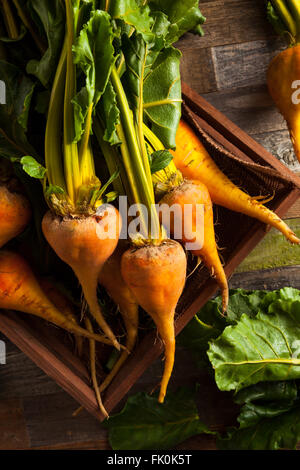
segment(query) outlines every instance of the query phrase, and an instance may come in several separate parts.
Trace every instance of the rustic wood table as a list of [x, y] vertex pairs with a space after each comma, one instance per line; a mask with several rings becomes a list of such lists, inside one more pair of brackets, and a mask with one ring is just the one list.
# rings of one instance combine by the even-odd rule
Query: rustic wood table
[[[273, 105], [266, 88], [266, 69], [270, 60], [283, 46], [283, 42], [275, 37], [266, 19], [262, 0], [201, 0], [200, 7], [207, 19], [205, 27], [205, 37], [200, 39], [188, 33], [177, 45], [183, 51], [182, 70], [183, 79], [193, 88], [293, 170], [299, 173], [300, 167], [296, 162], [285, 123]], [[7, 365], [0, 365], [0, 449], [110, 449], [106, 431], [95, 419], [85, 412], [76, 418], [71, 417], [77, 406], [73, 399], [63, 391], [12, 344], [0, 335], [7, 347]], [[230, 282], [231, 288], [262, 289], [274, 289], [289, 285], [300, 289], [300, 247], [281, 256], [281, 240], [271, 231], [266, 238], [241, 266]], [[227, 394], [219, 393], [206, 372], [198, 374], [186, 351], [178, 349], [172, 387], [198, 382], [202, 384], [198, 397], [200, 417], [214, 429], [220, 429], [225, 425], [233, 424], [236, 411]], [[141, 390], [151, 391], [158, 382], [162, 366], [157, 362], [149, 369], [135, 386], [131, 393]], [[192, 439], [177, 447], [185, 450], [200, 449], [215, 449], [214, 438], [200, 436]], [[296, 231], [300, 230], [300, 201], [286, 215]], [[275, 245], [278, 256], [274, 256]]]

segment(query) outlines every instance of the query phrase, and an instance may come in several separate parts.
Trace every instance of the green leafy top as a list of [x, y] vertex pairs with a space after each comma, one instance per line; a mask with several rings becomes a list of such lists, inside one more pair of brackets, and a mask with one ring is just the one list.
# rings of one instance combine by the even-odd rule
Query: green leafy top
[[34, 150], [28, 141], [27, 134], [28, 117], [29, 113], [30, 105], [35, 85], [30, 78], [26, 77], [19, 68], [4, 61], [0, 61], [0, 80], [4, 82], [6, 91], [5, 95], [6, 104], [1, 104], [0, 109], [0, 156], [8, 158], [20, 158], [27, 154], [35, 154]]
[[218, 448], [231, 450], [246, 449], [272, 450], [285, 448], [294, 449], [300, 438], [299, 403], [299, 379], [300, 369], [299, 360], [300, 290], [288, 287], [277, 291], [247, 291], [239, 289], [231, 292], [227, 318], [221, 317], [221, 297], [208, 302], [193, 321], [188, 325], [179, 338], [180, 343], [191, 350], [198, 366], [213, 366], [217, 385], [221, 390], [234, 391], [234, 400], [241, 408], [238, 418], [239, 426], [228, 430], [224, 436], [218, 436]]
[[85, 77], [85, 84], [73, 99], [74, 109], [75, 133], [75, 141], [78, 142], [84, 132], [84, 126], [88, 111], [90, 106], [96, 107], [99, 100], [105, 91], [115, 59], [113, 43], [114, 35], [109, 14], [100, 10], [95, 10], [91, 15], [89, 20], [82, 28], [73, 48], [74, 63], [81, 69]]
[[[150, 231], [156, 241], [164, 236], [156, 213], [152, 208], [155, 202], [152, 175], [154, 169], [168, 173], [165, 165], [172, 164], [168, 153], [155, 154], [155, 152], [175, 147], [175, 137], [181, 114], [180, 52], [171, 45], [189, 30], [200, 33], [199, 26], [204, 22], [196, 1], [170, 2], [130, 0], [54, 0], [33, 0], [29, 2], [21, 0], [17, 10], [8, 12], [17, 14], [10, 25], [20, 24], [28, 32], [17, 42], [21, 52], [34, 43], [36, 47], [25, 69], [36, 81], [30, 81], [22, 69], [22, 83], [31, 83], [32, 87], [22, 102], [23, 112], [17, 119], [18, 132], [11, 128], [3, 148], [3, 153], [16, 158], [15, 151], [11, 152], [11, 143], [18, 146], [17, 158], [23, 158], [25, 172], [39, 178], [43, 175], [47, 178], [48, 185], [44, 185], [46, 199], [52, 209], [62, 215], [70, 214], [81, 215], [92, 213], [102, 201], [100, 188], [101, 184], [95, 171], [92, 137], [94, 131], [106, 160], [111, 176], [119, 174], [114, 187], [127, 192], [133, 203], [146, 205], [149, 209], [149, 215], [154, 224]], [[45, 87], [50, 95], [45, 134], [45, 166], [40, 160], [34, 149], [27, 145], [26, 130], [32, 95], [36, 88], [38, 97], [45, 97]], [[152, 133], [160, 143], [149, 150], [149, 142], [144, 133]], [[46, 111], [45, 102], [37, 99], [38, 110]], [[152, 169], [148, 153], [153, 154]], [[10, 38], [16, 40], [16, 33]]]
[[272, 25], [276, 33], [280, 35], [287, 35], [291, 46], [300, 42], [300, 6], [298, 0], [278, 1], [280, 0], [268, 0], [267, 3], [267, 15], [268, 19]]
[[226, 450], [264, 450], [295, 449], [300, 438], [299, 399], [299, 384], [293, 381], [286, 381], [282, 382], [264, 382], [248, 388], [238, 393], [234, 400], [242, 406], [238, 420], [239, 424], [239, 428], [232, 428], [228, 430], [225, 436], [219, 436], [217, 443], [219, 449]]
[[199, 9], [199, 4], [198, 0], [150, 0], [150, 8], [155, 11], [156, 9], [165, 13], [170, 24], [167, 36], [167, 41], [170, 45], [175, 42], [184, 34], [189, 31], [202, 35], [203, 33], [201, 26], [206, 20]]
[[40, 60], [33, 59], [28, 62], [27, 69], [28, 73], [36, 76], [44, 86], [48, 88], [52, 82], [62, 46], [65, 33], [65, 13], [63, 3], [59, 0], [30, 0], [30, 8], [39, 26], [43, 28], [43, 33], [47, 36], [48, 47]]

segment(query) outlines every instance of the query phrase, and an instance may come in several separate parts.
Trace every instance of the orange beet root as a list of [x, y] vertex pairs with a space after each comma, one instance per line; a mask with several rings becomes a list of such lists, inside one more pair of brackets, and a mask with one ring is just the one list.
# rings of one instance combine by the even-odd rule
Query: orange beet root
[[0, 253], [0, 309], [14, 310], [34, 315], [44, 319], [56, 325], [73, 333], [103, 342], [111, 344], [107, 339], [99, 335], [90, 334], [89, 332], [79, 326], [68, 317], [62, 314], [52, 303], [45, 294], [40, 286], [27, 262], [18, 254], [2, 250]]
[[6, 186], [2, 185], [0, 188], [0, 247], [2, 247], [8, 242], [23, 232], [30, 220], [31, 216], [31, 209], [28, 200], [21, 194], [15, 192], [11, 192]]
[[139, 304], [153, 319], [156, 325], [161, 338], [165, 346], [165, 363], [164, 370], [159, 397], [159, 402], [162, 403], [164, 399], [174, 363], [175, 351], [174, 317], [177, 304], [185, 286], [187, 264], [185, 252], [179, 243], [172, 241], [167, 241], [158, 246], [147, 246], [140, 248], [132, 248], [125, 252], [122, 258], [121, 270], [123, 278], [133, 293]]
[[295, 45], [297, 46], [290, 47], [277, 55], [270, 63], [267, 74], [267, 81], [270, 94], [278, 109], [285, 119], [287, 123], [296, 155], [300, 163], [300, 115], [299, 92], [296, 90], [299, 89], [300, 69], [300, 45]]
[[277, 229], [292, 243], [299, 244], [300, 240], [296, 236], [294, 232], [274, 213], [254, 198], [245, 193], [230, 181], [217, 166], [191, 127], [185, 121], [181, 120], [176, 137], [176, 143], [177, 147], [174, 153], [174, 163], [186, 179], [200, 181], [206, 185], [213, 203], [225, 207], [230, 210], [241, 213], [259, 220], [264, 223], [272, 226]]
[[[48, 242], [60, 258], [72, 268], [78, 279], [82, 287], [85, 298], [92, 314], [99, 325], [105, 334], [113, 343], [118, 350], [120, 346], [114, 334], [104, 318], [97, 297], [97, 292], [98, 278], [105, 263], [114, 251], [117, 245], [119, 237], [121, 223], [118, 211], [111, 206], [104, 210], [102, 214], [83, 218], [60, 217], [48, 212], [44, 218], [42, 224], [43, 232]], [[111, 232], [107, 238], [105, 235], [109, 229]]]
[[104, 391], [118, 372], [126, 360], [129, 354], [133, 349], [135, 345], [138, 333], [139, 310], [139, 306], [132, 292], [126, 284], [121, 273], [121, 261], [124, 250], [124, 246], [119, 245], [113, 255], [108, 259], [103, 268], [99, 277], [99, 282], [106, 290], [114, 302], [118, 307], [124, 321], [126, 332], [126, 347], [127, 351], [123, 351], [120, 357], [100, 387], [100, 392]]
[[[206, 187], [203, 183], [198, 182], [185, 181], [182, 185], [174, 189], [165, 195], [160, 204], [167, 204], [168, 208], [177, 205], [182, 209], [179, 211], [172, 211], [171, 214], [169, 230], [172, 235], [174, 235], [176, 227], [181, 227], [181, 231], [182, 237], [180, 241], [186, 244], [189, 243], [202, 244], [201, 248], [196, 247], [190, 250], [192, 254], [202, 259], [211, 273], [216, 279], [222, 292], [223, 304], [223, 311], [227, 310], [229, 293], [227, 279], [219, 257], [215, 237], [213, 214], [213, 205], [208, 191]], [[184, 215], [189, 214], [184, 212], [187, 205], [192, 205], [191, 217]], [[197, 211], [199, 213], [200, 207], [204, 209], [202, 220], [197, 220]]]

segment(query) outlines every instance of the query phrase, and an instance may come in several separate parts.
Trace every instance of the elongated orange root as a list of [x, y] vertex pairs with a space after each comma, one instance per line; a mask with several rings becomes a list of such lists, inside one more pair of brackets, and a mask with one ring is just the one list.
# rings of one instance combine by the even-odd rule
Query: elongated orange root
[[[217, 281], [222, 293], [223, 305], [223, 311], [225, 312], [228, 306], [229, 294], [228, 283], [218, 252], [215, 237], [212, 202], [208, 191], [205, 185], [199, 182], [185, 181], [183, 184], [167, 193], [160, 202], [160, 205], [166, 204], [169, 208], [177, 206], [179, 210], [175, 210], [171, 212], [169, 231], [172, 235], [176, 235], [176, 229], [181, 228], [179, 233], [180, 239], [193, 254], [201, 259], [205, 264]], [[187, 211], [187, 206], [191, 206], [191, 211]]]
[[296, 236], [294, 232], [277, 215], [262, 204], [241, 190], [228, 179], [218, 167], [208, 153], [201, 142], [192, 129], [185, 121], [181, 119], [176, 138], [177, 149], [174, 153], [174, 163], [186, 179], [200, 181], [206, 185], [213, 203], [227, 208], [233, 211], [239, 212], [259, 220], [264, 223], [272, 226], [280, 231], [290, 242], [299, 244], [300, 240]]
[[[90, 349], [90, 363], [91, 377], [96, 397], [99, 407], [100, 410], [104, 416], [104, 417], [108, 418], [109, 416], [103, 404], [101, 396], [99, 389], [97, 378], [96, 365], [96, 345], [94, 340], [90, 339], [89, 341]], [[93, 333], [93, 328], [91, 323], [89, 319], [85, 317], [85, 322], [87, 330], [91, 333]]]
[[[44, 278], [38, 280], [41, 287], [49, 299], [58, 310], [72, 322], [79, 325], [77, 318], [74, 312], [70, 302], [68, 300], [58, 288], [48, 279]], [[79, 358], [82, 354], [83, 350], [83, 340], [82, 336], [75, 335], [77, 351]]]
[[99, 283], [105, 288], [112, 299], [118, 307], [124, 321], [126, 332], [126, 347], [127, 351], [123, 351], [120, 357], [100, 387], [100, 392], [103, 392], [108, 386], [121, 368], [128, 357], [129, 354], [133, 349], [135, 345], [138, 333], [139, 310], [139, 306], [132, 292], [126, 284], [121, 273], [121, 260], [125, 250], [124, 247], [119, 244], [119, 246], [111, 257], [107, 260], [99, 277]]
[[[125, 250], [125, 246], [123, 244], [119, 243], [118, 247], [110, 258], [106, 262], [99, 277], [99, 283], [105, 288], [112, 299], [118, 307], [124, 321], [127, 335], [126, 336], [126, 349], [121, 354], [119, 358], [110, 372], [106, 377], [100, 386], [98, 392], [100, 394], [105, 391], [119, 371], [127, 359], [130, 353], [133, 349], [136, 343], [138, 332], [139, 310], [139, 306], [135, 299], [133, 294], [126, 284], [121, 274], [121, 260]], [[74, 417], [78, 416], [83, 409], [83, 407], [79, 407], [73, 414]]]
[[31, 216], [31, 209], [28, 200], [22, 194], [10, 191], [7, 186], [1, 184], [0, 189], [0, 248], [4, 246], [8, 242], [23, 232], [30, 220]]
[[112, 343], [103, 336], [90, 333], [76, 324], [69, 318], [61, 313], [51, 302], [46, 296], [35, 277], [28, 263], [18, 254], [6, 251], [0, 251], [0, 309], [14, 310], [34, 315], [44, 319], [72, 333], [96, 340], [108, 344]]
[[49, 211], [45, 216], [42, 223], [43, 232], [47, 240], [50, 245], [61, 259], [72, 268], [82, 287], [84, 295], [91, 313], [105, 334], [113, 343], [115, 347], [119, 350], [120, 346], [113, 332], [105, 320], [100, 307], [97, 296], [97, 292], [98, 278], [105, 263], [115, 250], [118, 242], [120, 230], [120, 217], [118, 211], [110, 206], [101, 214], [83, 218], [63, 218], [56, 216]]
[[300, 163], [300, 118], [299, 95], [300, 59], [300, 45], [296, 45], [285, 50], [274, 57], [269, 66], [267, 74], [267, 81], [270, 94], [280, 112], [286, 120], [296, 155]]
[[173, 369], [175, 354], [174, 316], [176, 307], [185, 285], [187, 264], [185, 252], [179, 243], [172, 241], [167, 241], [158, 246], [147, 246], [140, 248], [132, 248], [125, 252], [122, 258], [121, 270], [123, 278], [133, 293], [139, 304], [153, 319], [156, 325], [161, 338], [163, 340], [165, 348], [165, 363], [159, 397], [159, 402], [163, 404], [167, 388]]

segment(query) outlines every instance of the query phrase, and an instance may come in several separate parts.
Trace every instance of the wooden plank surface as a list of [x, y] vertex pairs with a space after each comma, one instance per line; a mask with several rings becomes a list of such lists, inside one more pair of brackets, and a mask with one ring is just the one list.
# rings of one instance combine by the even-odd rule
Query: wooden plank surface
[[[207, 36], [199, 39], [188, 33], [178, 44], [183, 53], [182, 74], [184, 80], [235, 123], [293, 170], [298, 170], [299, 166], [295, 160], [285, 123], [275, 108], [268, 94], [264, 76], [270, 58], [283, 47], [282, 41], [275, 38], [271, 28], [266, 21], [262, 0], [206, 0], [199, 3], [208, 20], [204, 28]], [[67, 449], [109, 449], [106, 430], [86, 411], [74, 420], [71, 415], [76, 406], [75, 401], [47, 376], [13, 345], [0, 336], [7, 343], [7, 365], [0, 365], [0, 449], [36, 448]], [[238, 273], [231, 278], [231, 287], [258, 288], [277, 288], [287, 285], [300, 288], [300, 259], [299, 265], [257, 272]], [[222, 423], [229, 425], [233, 415], [232, 402], [216, 390], [213, 395], [209, 377], [202, 376], [203, 386], [198, 396], [200, 416], [216, 429], [220, 429]], [[176, 365], [171, 387], [184, 383], [192, 383], [196, 381], [195, 370], [185, 351], [179, 350], [176, 357]], [[156, 386], [161, 374], [161, 362], [156, 361], [133, 388], [132, 393], [141, 390], [150, 391]], [[214, 438], [196, 437], [177, 447], [183, 449], [206, 449], [215, 448]], [[299, 200], [287, 216], [292, 218], [300, 217]], [[214, 408], [214, 415], [207, 411]]]

